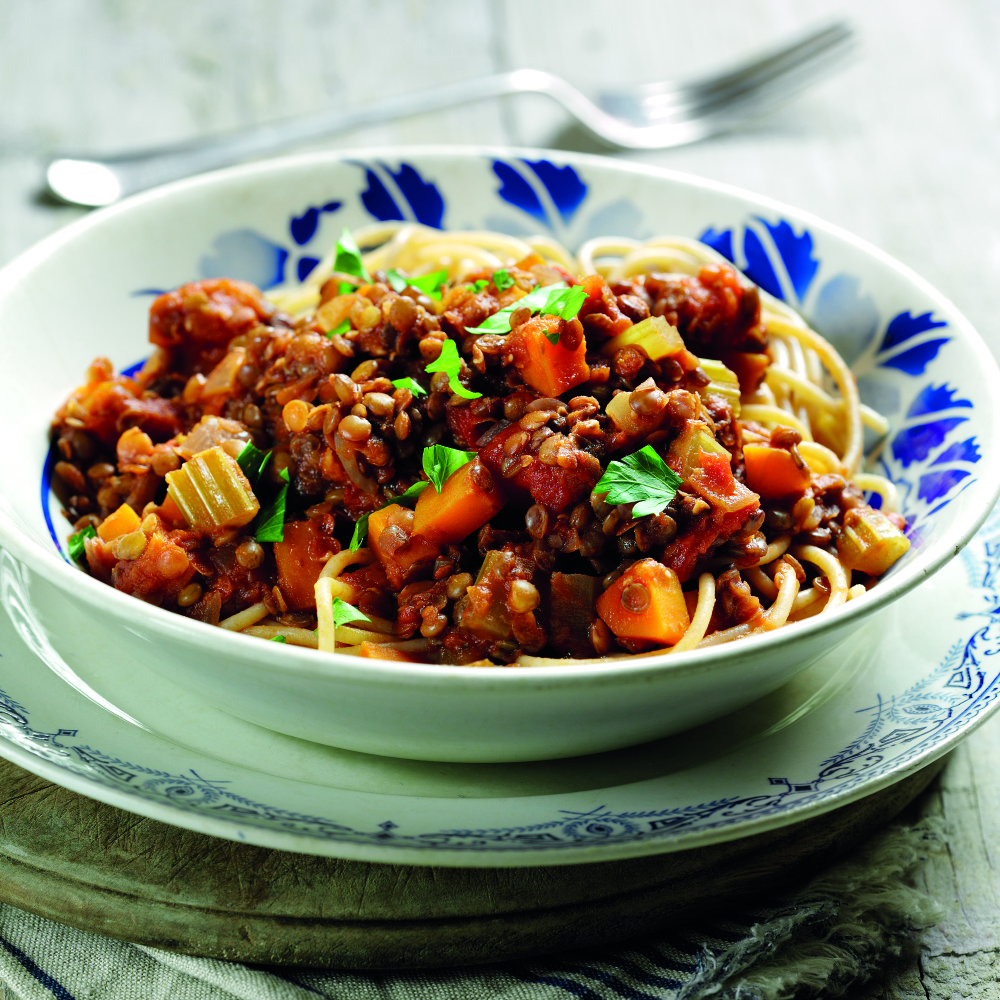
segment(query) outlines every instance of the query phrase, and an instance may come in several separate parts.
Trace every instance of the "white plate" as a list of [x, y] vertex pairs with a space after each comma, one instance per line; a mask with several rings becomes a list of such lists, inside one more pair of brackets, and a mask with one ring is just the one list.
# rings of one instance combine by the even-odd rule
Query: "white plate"
[[[725, 719], [651, 744], [589, 757], [524, 764], [448, 764], [386, 759], [301, 741], [240, 721], [124, 658], [109, 639], [42, 579], [32, 576], [6, 553], [0, 554], [0, 598], [10, 618], [0, 615], [0, 754], [53, 782], [128, 810], [204, 833], [291, 851], [383, 862], [492, 867], [591, 862], [684, 849], [758, 833], [835, 808], [891, 784], [946, 752], [990, 715], [1000, 684], [1000, 582], [1000, 513], [995, 512], [968, 548], [933, 579], [878, 615], [844, 644], [774, 694]], [[45, 632], [74, 637], [70, 648], [53, 649]]]

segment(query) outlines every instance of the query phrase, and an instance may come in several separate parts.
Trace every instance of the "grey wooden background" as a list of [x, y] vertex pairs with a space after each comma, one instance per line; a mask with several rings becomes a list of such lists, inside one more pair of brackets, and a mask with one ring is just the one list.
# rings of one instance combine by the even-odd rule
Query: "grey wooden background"
[[[0, 265], [83, 211], [52, 203], [39, 193], [42, 162], [54, 148], [110, 152], [342, 105], [518, 66], [536, 66], [558, 72], [585, 90], [692, 74], [833, 18], [847, 17], [861, 34], [862, 49], [855, 64], [779, 112], [711, 143], [635, 158], [731, 182], [810, 210], [859, 234], [910, 265], [956, 302], [999, 354], [1000, 280], [1000, 5], [984, 0], [719, 0], [692, 4], [672, 0], [396, 0], [0, 0]], [[924, 809], [944, 817], [951, 833], [926, 870], [928, 885], [951, 911], [926, 937], [923, 954], [870, 993], [873, 998], [1000, 997], [1000, 820], [1000, 718], [995, 718], [960, 748]], [[542, 98], [523, 98], [435, 114], [342, 136], [328, 146], [423, 142], [505, 142], [592, 150], [591, 144]]]

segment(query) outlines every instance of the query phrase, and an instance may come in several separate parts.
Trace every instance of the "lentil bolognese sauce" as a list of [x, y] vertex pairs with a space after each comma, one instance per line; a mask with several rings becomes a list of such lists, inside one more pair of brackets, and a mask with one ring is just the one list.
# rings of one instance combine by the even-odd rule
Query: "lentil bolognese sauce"
[[[574, 257], [552, 241], [390, 224], [347, 233], [305, 283], [264, 294], [245, 282], [223, 279], [198, 280], [156, 298], [149, 314], [153, 354], [135, 376], [119, 375], [100, 357], [54, 418], [55, 484], [74, 528], [69, 551], [98, 579], [126, 593], [193, 619], [262, 638], [360, 656], [464, 665], [531, 665], [715, 645], [833, 609], [867, 590], [909, 547], [891, 482], [860, 471], [864, 423], [885, 434], [885, 420], [860, 405], [853, 377], [831, 345], [706, 246], [681, 238], [591, 240]], [[866, 490], [880, 494], [880, 510], [865, 502]]]

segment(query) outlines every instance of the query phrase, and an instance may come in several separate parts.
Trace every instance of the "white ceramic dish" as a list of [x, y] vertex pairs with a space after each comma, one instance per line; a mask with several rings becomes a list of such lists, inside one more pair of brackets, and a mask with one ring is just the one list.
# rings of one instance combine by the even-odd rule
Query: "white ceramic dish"
[[[93, 215], [39, 245], [0, 274], [0, 324], [8, 361], [0, 373], [0, 418], [21, 432], [4, 457], [9, 474], [0, 491], [0, 542], [63, 592], [132, 659], [177, 680], [233, 714], [283, 733], [370, 753], [429, 760], [506, 761], [563, 757], [632, 745], [714, 719], [772, 691], [946, 562], [966, 543], [995, 501], [1000, 467], [981, 462], [977, 441], [997, 440], [996, 365], [977, 335], [945, 299], [900, 265], [847, 234], [784, 206], [705, 181], [599, 158], [524, 151], [413, 149], [299, 157], [225, 171], [157, 190]], [[735, 259], [756, 281], [802, 310], [854, 362], [865, 397], [895, 422], [883, 454], [884, 470], [901, 488], [913, 549], [871, 593], [835, 612], [736, 644], [667, 658], [526, 670], [457, 668], [363, 661], [261, 642], [196, 623], [128, 598], [71, 567], [57, 548], [67, 531], [41, 482], [49, 416], [98, 352], [124, 367], [143, 357], [149, 290], [167, 288], [196, 277], [226, 274], [266, 285], [307, 269], [345, 226], [358, 226], [374, 218], [412, 218], [432, 225], [489, 227], [524, 232], [546, 228], [572, 247], [598, 232], [632, 235], [672, 232], [702, 238]], [[65, 639], [56, 623], [50, 641]]]
[[873, 618], [841, 646], [768, 697], [700, 729], [631, 749], [567, 760], [516, 764], [441, 764], [363, 755], [307, 742], [261, 729], [214, 708], [188, 690], [128, 661], [124, 646], [44, 579], [0, 553], [0, 558], [0, 704], [0, 754], [54, 782], [125, 809], [215, 836], [304, 853], [391, 863], [497, 867], [592, 862], [685, 849], [754, 834], [836, 808], [899, 780], [948, 751], [997, 709], [1000, 678], [1000, 511], [965, 551], [930, 581]]

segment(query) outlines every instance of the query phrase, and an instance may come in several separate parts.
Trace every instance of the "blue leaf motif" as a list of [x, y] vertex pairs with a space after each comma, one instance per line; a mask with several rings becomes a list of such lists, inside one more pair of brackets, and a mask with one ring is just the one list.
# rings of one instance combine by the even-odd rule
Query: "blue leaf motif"
[[849, 365], [864, 351], [874, 338], [879, 324], [879, 314], [872, 296], [861, 294], [859, 277], [845, 273], [834, 276], [821, 287], [816, 297], [812, 318], [814, 327], [828, 339], [833, 341]]
[[307, 243], [314, 235], [318, 224], [319, 216], [319, 209], [310, 206], [302, 216], [297, 217], [293, 216], [290, 221], [290, 231], [293, 239], [299, 246]]
[[973, 404], [969, 400], [953, 398], [957, 390], [953, 390], [946, 383], [936, 387], [929, 383], [915, 398], [907, 413], [907, 418], [954, 408], [972, 408]]
[[953, 469], [929, 472], [920, 477], [918, 497], [930, 504], [944, 496], [956, 485], [971, 474], [965, 469]]
[[337, 211], [343, 204], [338, 201], [332, 201], [320, 207], [311, 206], [299, 217], [292, 216], [289, 226], [291, 235], [296, 244], [301, 246], [310, 241], [315, 234], [321, 213], [328, 213]]
[[937, 355], [942, 347], [949, 342], [950, 337], [928, 341], [879, 362], [881, 367], [892, 367], [914, 376], [924, 374], [927, 366]]
[[776, 274], [759, 237], [751, 229], [747, 228], [744, 233], [744, 252], [747, 262], [745, 273], [749, 278], [766, 291], [777, 298], [783, 300], [784, 296]]
[[200, 275], [204, 278], [227, 277], [247, 281], [264, 289], [283, 283], [286, 263], [289, 255], [285, 249], [250, 229], [239, 229], [220, 234], [213, 242], [214, 255], [204, 255], [199, 262]]
[[366, 169], [367, 190], [361, 194], [361, 200], [368, 212], [379, 221], [404, 221], [405, 217], [383, 183], [371, 169]]
[[728, 229], [717, 232], [713, 227], [709, 227], [698, 237], [699, 241], [711, 247], [732, 263], [734, 260], [732, 237], [732, 230]]
[[544, 209], [536, 193], [520, 174], [503, 161], [495, 160], [492, 165], [495, 173], [502, 183], [498, 193], [499, 197], [518, 208], [528, 213], [542, 223], [548, 225], [548, 220]]
[[433, 228], [441, 228], [446, 204], [436, 185], [423, 179], [414, 167], [406, 163], [401, 163], [398, 171], [393, 171], [384, 164], [380, 165], [392, 175], [410, 206], [418, 222]]
[[960, 424], [966, 421], [967, 417], [953, 417], [922, 424], [905, 429], [897, 434], [892, 443], [893, 456], [907, 469], [912, 463], [925, 460], [932, 450], [940, 446], [951, 431]]
[[568, 224], [587, 195], [587, 186], [571, 166], [557, 167], [547, 160], [537, 161], [523, 160], [540, 179], [549, 193], [564, 223]]
[[297, 261], [297, 275], [299, 281], [304, 281], [307, 276], [311, 273], [320, 262], [319, 258], [304, 256]]
[[902, 343], [923, 332], [936, 328], [946, 326], [946, 321], [934, 321], [930, 312], [914, 317], [908, 311], [897, 314], [890, 322], [878, 351], [883, 351]]
[[931, 465], [941, 465], [959, 461], [974, 464], [978, 462], [981, 456], [974, 436], [966, 440], [953, 444], [934, 459]]
[[800, 301], [804, 298], [819, 268], [819, 262], [812, 256], [813, 240], [808, 231], [804, 229], [801, 236], [796, 236], [790, 224], [783, 220], [774, 226], [762, 218], [760, 220], [767, 228], [781, 256], [794, 289]]

